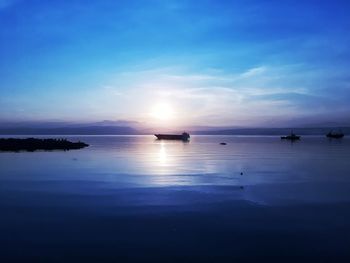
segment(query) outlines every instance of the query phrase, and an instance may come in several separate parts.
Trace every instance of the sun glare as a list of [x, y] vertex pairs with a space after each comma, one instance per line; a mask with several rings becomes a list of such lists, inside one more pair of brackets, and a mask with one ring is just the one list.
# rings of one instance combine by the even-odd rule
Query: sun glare
[[162, 121], [170, 120], [174, 118], [174, 111], [172, 107], [167, 103], [158, 103], [152, 108], [151, 113], [152, 117], [158, 120], [164, 120]]

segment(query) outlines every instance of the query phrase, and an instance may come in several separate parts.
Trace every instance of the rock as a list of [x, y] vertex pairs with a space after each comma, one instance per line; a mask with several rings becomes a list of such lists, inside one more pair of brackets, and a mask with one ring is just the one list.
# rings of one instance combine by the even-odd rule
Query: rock
[[57, 150], [64, 150], [64, 151], [68, 150], [79, 149], [84, 148], [90, 146], [82, 142], [71, 142], [65, 139], [45, 139], [31, 138], [23, 139], [11, 138], [1, 139], [0, 137], [0, 151], [29, 151], [44, 150], [48, 151]]

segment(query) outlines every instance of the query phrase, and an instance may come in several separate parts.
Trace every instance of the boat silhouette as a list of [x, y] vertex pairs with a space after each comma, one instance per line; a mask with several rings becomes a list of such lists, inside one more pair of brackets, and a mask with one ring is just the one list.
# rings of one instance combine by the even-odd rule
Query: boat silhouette
[[343, 138], [344, 136], [344, 135], [341, 131], [337, 132], [330, 131], [327, 135], [326, 133], [326, 137], [331, 138], [337, 138], [335, 139]]
[[155, 134], [155, 136], [156, 136], [158, 140], [177, 140], [188, 141], [190, 137], [189, 133], [185, 132], [182, 132], [184, 133], [178, 135], [176, 134]]
[[300, 137], [302, 136], [299, 136], [293, 133], [293, 131], [291, 131], [291, 134], [286, 136], [282, 136], [281, 139], [290, 140], [294, 141], [295, 140], [300, 140]]

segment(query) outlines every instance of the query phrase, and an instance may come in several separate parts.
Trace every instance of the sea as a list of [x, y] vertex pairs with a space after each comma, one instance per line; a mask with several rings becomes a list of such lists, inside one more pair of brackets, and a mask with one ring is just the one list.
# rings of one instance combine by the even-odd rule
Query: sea
[[0, 262], [259, 262], [263, 260], [267, 262], [350, 262], [350, 138], [329, 139], [324, 136], [303, 136], [300, 141], [286, 141], [277, 136], [191, 136], [190, 141], [159, 141], [153, 136], [58, 136], [34, 136], [41, 138], [66, 138], [72, 141], [82, 141], [90, 145], [86, 149], [65, 151], [0, 152]]

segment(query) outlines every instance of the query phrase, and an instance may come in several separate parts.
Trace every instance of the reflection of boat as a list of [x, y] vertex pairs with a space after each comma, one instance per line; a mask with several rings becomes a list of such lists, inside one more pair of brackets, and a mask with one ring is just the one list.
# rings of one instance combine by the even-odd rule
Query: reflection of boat
[[282, 138], [280, 139], [292, 140], [292, 141], [296, 140], [300, 140], [300, 136], [295, 135], [293, 132], [293, 130], [290, 135], [280, 137]]
[[188, 141], [190, 137], [190, 135], [186, 132], [183, 133], [179, 135], [171, 134], [156, 134], [154, 135], [158, 138], [156, 139], [163, 140], [179, 140]]
[[340, 131], [341, 132], [336, 132], [330, 131], [326, 136], [326, 137], [331, 138], [343, 138], [344, 136], [344, 134]]

